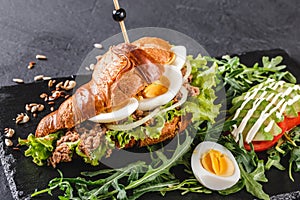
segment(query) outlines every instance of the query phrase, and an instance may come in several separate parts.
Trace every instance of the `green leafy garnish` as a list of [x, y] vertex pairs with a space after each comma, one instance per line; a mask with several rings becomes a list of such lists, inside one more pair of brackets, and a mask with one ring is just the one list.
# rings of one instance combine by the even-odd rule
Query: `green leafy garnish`
[[51, 156], [55, 146], [55, 143], [61, 136], [63, 134], [61, 130], [57, 132], [43, 137], [36, 137], [32, 134], [28, 135], [27, 139], [18, 139], [19, 144], [28, 146], [28, 148], [25, 152], [25, 156], [29, 157], [30, 155], [33, 159], [33, 162], [37, 164], [39, 166], [41, 166], [45, 164], [47, 159]]
[[235, 56], [231, 57], [227, 55], [222, 57], [222, 59], [218, 59], [209, 57], [205, 57], [207, 61], [211, 61], [215, 62], [218, 66], [218, 70], [219, 74], [223, 81], [223, 85], [226, 90], [227, 102], [231, 102], [231, 99], [242, 94], [247, 91], [253, 86], [257, 84], [261, 83], [265, 81], [269, 78], [276, 80], [285, 80], [291, 83], [296, 83], [296, 79], [290, 72], [286, 71], [281, 71], [287, 67], [284, 65], [280, 65], [283, 59], [280, 55], [270, 60], [269, 57], [263, 56], [262, 61], [263, 65], [261, 66], [257, 63], [250, 67], [247, 66], [241, 63], [239, 57]]

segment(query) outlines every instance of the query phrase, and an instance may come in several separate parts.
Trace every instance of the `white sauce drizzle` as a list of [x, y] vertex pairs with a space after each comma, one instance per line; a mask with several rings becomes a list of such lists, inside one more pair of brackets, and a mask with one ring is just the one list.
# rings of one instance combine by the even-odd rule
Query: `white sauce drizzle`
[[266, 132], [269, 132], [273, 126], [275, 122], [274, 120], [271, 120], [267, 126], [267, 127], [264, 128], [265, 133]]
[[256, 110], [263, 100], [265, 100], [265, 98], [263, 98], [267, 93], [268, 92], [264, 91], [259, 98], [255, 99], [254, 104], [253, 102], [253, 107], [249, 110], [248, 111], [246, 115], [243, 119], [241, 123], [238, 128], [233, 130], [234, 135], [236, 135], [241, 132], [243, 132], [244, 128], [245, 128], [248, 121]]
[[[288, 105], [290, 106], [300, 100], [300, 95], [297, 95], [290, 100], [286, 101], [284, 97], [288, 96], [295, 90], [300, 90], [300, 85], [295, 85], [292, 87], [288, 87], [284, 92], [276, 94], [271, 92], [265, 99], [264, 96], [268, 93], [265, 90], [260, 96], [256, 98], [251, 108], [243, 119], [239, 126], [233, 124], [233, 129], [232, 133], [236, 141], [238, 140], [238, 133], [242, 133], [245, 128], [247, 123], [255, 111], [264, 99], [268, 101], [272, 100], [261, 113], [260, 117], [259, 117], [255, 123], [251, 128], [248, 133], [246, 137], [246, 142], [249, 143], [251, 142], [260, 128], [267, 118], [275, 112], [277, 118], [281, 118], [285, 110]], [[275, 79], [268, 79], [267, 81], [251, 91], [247, 92], [244, 97], [244, 101], [241, 106], [237, 110], [234, 116], [233, 121], [237, 118], [242, 110], [250, 100], [254, 99], [259, 91], [269, 88], [273, 90], [277, 90], [278, 86], [283, 87], [286, 82], [282, 81], [275, 82]], [[272, 128], [275, 122], [274, 120], [271, 120], [268, 125], [264, 129], [265, 132], [269, 132]], [[281, 99], [273, 109], [269, 110], [275, 104], [279, 97], [281, 97]], [[273, 82], [267, 86], [264, 85], [271, 82]], [[276, 111], [280, 109], [277, 113]]]

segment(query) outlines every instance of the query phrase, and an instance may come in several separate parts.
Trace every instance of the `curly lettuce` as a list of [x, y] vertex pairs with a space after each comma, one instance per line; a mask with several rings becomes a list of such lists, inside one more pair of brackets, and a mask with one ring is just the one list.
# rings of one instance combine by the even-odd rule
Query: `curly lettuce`
[[33, 162], [40, 166], [44, 165], [49, 157], [51, 156], [55, 148], [55, 144], [57, 140], [61, 137], [63, 133], [62, 131], [58, 131], [58, 132], [42, 137], [36, 137], [32, 134], [28, 135], [27, 139], [23, 139], [19, 138], [18, 141], [20, 145], [24, 145], [28, 146], [28, 148], [25, 152], [25, 156], [27, 157], [31, 156], [33, 160]]

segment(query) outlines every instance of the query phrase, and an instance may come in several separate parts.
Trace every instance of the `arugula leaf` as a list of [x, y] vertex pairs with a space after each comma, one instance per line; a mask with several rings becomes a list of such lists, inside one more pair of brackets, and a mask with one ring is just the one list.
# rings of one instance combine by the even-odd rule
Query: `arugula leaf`
[[273, 166], [278, 169], [281, 170], [285, 170], [285, 167], [281, 165], [280, 161], [281, 159], [280, 155], [278, 151], [275, 149], [273, 148], [267, 151], [268, 155], [269, 154], [267, 162], [265, 165], [265, 169], [268, 170]]
[[227, 135], [229, 136], [222, 137], [220, 143], [221, 143], [228, 149], [232, 152], [236, 159], [238, 163], [239, 163], [244, 166], [247, 172], [248, 173], [252, 172], [257, 166], [258, 158], [254, 150], [248, 151], [242, 146], [242, 147], [237, 144], [233, 138], [232, 135]]
[[292, 83], [296, 83], [296, 79], [291, 73], [287, 71], [282, 71], [287, 67], [284, 65], [278, 65], [282, 62], [283, 58], [280, 56], [271, 59], [271, 61], [269, 57], [263, 57], [262, 60], [263, 65], [261, 66], [256, 62], [252, 67], [248, 67], [240, 62], [240, 60], [237, 56], [231, 57], [227, 55], [218, 60], [217, 58], [205, 57], [205, 60], [215, 62], [218, 66], [218, 70], [219, 74], [223, 81], [223, 85], [226, 90], [227, 102], [231, 102], [232, 98], [236, 97], [245, 92], [255, 85], [265, 81], [269, 78], [277, 80], [285, 80]]
[[[53, 179], [49, 183], [49, 188], [33, 193], [32, 197], [46, 192], [51, 194], [52, 190], [57, 189], [64, 191], [64, 196], [60, 197], [63, 199], [77, 199], [73, 193], [74, 188], [71, 184], [75, 184], [75, 187], [78, 192], [79, 198], [84, 199], [102, 199], [111, 198], [126, 199], [128, 198], [135, 199], [152, 189], [155, 191], [162, 191], [164, 190], [163, 186], [167, 187], [171, 184], [166, 184], [167, 182], [173, 184], [177, 183], [170, 171], [171, 168], [181, 161], [184, 154], [188, 151], [193, 140], [190, 136], [186, 135], [186, 140], [180, 144], [178, 137], [178, 144], [171, 158], [168, 158], [160, 152], [154, 152], [161, 161], [160, 166], [154, 167], [151, 165], [147, 165], [143, 162], [140, 161], [129, 165], [120, 169], [112, 169], [108, 171], [106, 169], [95, 172], [87, 172], [83, 175], [92, 176], [108, 172], [112, 174], [105, 178], [101, 178], [95, 181], [89, 181], [81, 177], [73, 178], [63, 178], [60, 171], [61, 177]], [[132, 196], [127, 194], [129, 190], [135, 191]], [[145, 170], [145, 167], [148, 171], [144, 174], [140, 174], [141, 171]], [[127, 182], [119, 182], [124, 178], [128, 180]], [[144, 187], [150, 183], [153, 187]]]
[[[257, 182], [258, 177], [259, 175], [257, 174], [261, 174], [261, 170], [258, 170], [251, 173], [250, 174], [245, 171], [243, 166], [240, 163], [239, 165], [241, 173], [241, 176], [244, 181], [245, 186], [247, 191], [253, 195], [254, 196], [261, 199], [266, 199], [264, 200], [270, 199], [269, 195], [268, 195], [263, 191], [262, 186], [261, 184]], [[262, 168], [259, 165], [260, 169]]]
[[264, 163], [263, 160], [259, 160], [257, 166], [257, 167], [252, 173], [251, 171], [251, 175], [253, 175], [253, 179], [256, 181], [262, 182], [266, 182], [268, 181], [265, 175]]
[[300, 170], [300, 147], [295, 147], [291, 152], [289, 162], [289, 175], [291, 180], [294, 181], [293, 177], [292, 176], [292, 167], [293, 167], [295, 172], [299, 172]]

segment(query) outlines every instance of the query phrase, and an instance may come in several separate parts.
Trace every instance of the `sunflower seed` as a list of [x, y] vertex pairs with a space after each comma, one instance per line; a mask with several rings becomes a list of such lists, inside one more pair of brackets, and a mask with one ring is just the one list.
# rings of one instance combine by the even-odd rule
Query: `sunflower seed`
[[29, 62], [28, 67], [26, 68], [31, 69], [36, 65], [36, 63], [32, 61], [33, 62]]
[[37, 104], [37, 110], [40, 112], [44, 110], [44, 105], [43, 104], [39, 104], [38, 106]]
[[86, 70], [89, 71], [90, 71], [90, 68], [89, 67], [85, 67]]
[[32, 108], [31, 106], [31, 113], [35, 113], [38, 109], [38, 107], [37, 106], [33, 106]]
[[63, 88], [66, 90], [70, 90], [73, 89], [76, 85], [76, 81], [72, 80], [70, 82], [69, 80], [67, 87]]
[[47, 60], [47, 57], [44, 55], [42, 55], [38, 54], [37, 56], [36, 54], [36, 59], [41, 60]]
[[[55, 91], [52, 95], [52, 96], [54, 99], [52, 100], [54, 100], [60, 97], [61, 96], [61, 92], [59, 91]], [[49, 98], [49, 100], [50, 100], [50, 99]]]
[[52, 101], [51, 101], [47, 103], [50, 105], [52, 105], [56, 103]]
[[58, 82], [60, 83], [56, 84], [57, 85], [54, 87], [59, 88], [62, 86], [63, 86], [63, 82]]
[[103, 48], [102, 44], [96, 43], [94, 45], [95, 48], [102, 49]]
[[17, 83], [21, 84], [19, 83], [24, 83], [23, 79], [17, 78], [13, 78], [13, 80], [12, 78], [13, 82]]
[[34, 77], [34, 81], [44, 80], [43, 79], [44, 75], [38, 75]]
[[54, 111], [54, 107], [51, 107], [50, 110], [53, 111]]
[[13, 146], [13, 142], [9, 139], [6, 138], [5, 141], [5, 145], [9, 147], [12, 146]]
[[28, 111], [32, 110], [30, 109], [32, 108], [28, 105], [30, 104], [26, 104], [25, 106], [25, 110]]
[[63, 85], [63, 88], [66, 88], [68, 86], [70, 81], [68, 80], [66, 80]]
[[33, 113], [33, 117], [36, 118], [37, 116], [37, 114], [35, 113]]
[[20, 124], [27, 123], [30, 119], [28, 115], [23, 113], [19, 114], [18, 113], [16, 120], [16, 124]]
[[40, 96], [40, 98], [44, 99], [45, 98], [48, 96], [46, 93], [42, 93]]
[[90, 68], [91, 71], [93, 71], [95, 66], [95, 64], [90, 64], [89, 68]]
[[10, 128], [5, 128], [4, 131], [6, 137], [11, 138], [14, 134], [15, 133], [14, 129]]
[[43, 77], [43, 80], [51, 80], [51, 77]]

